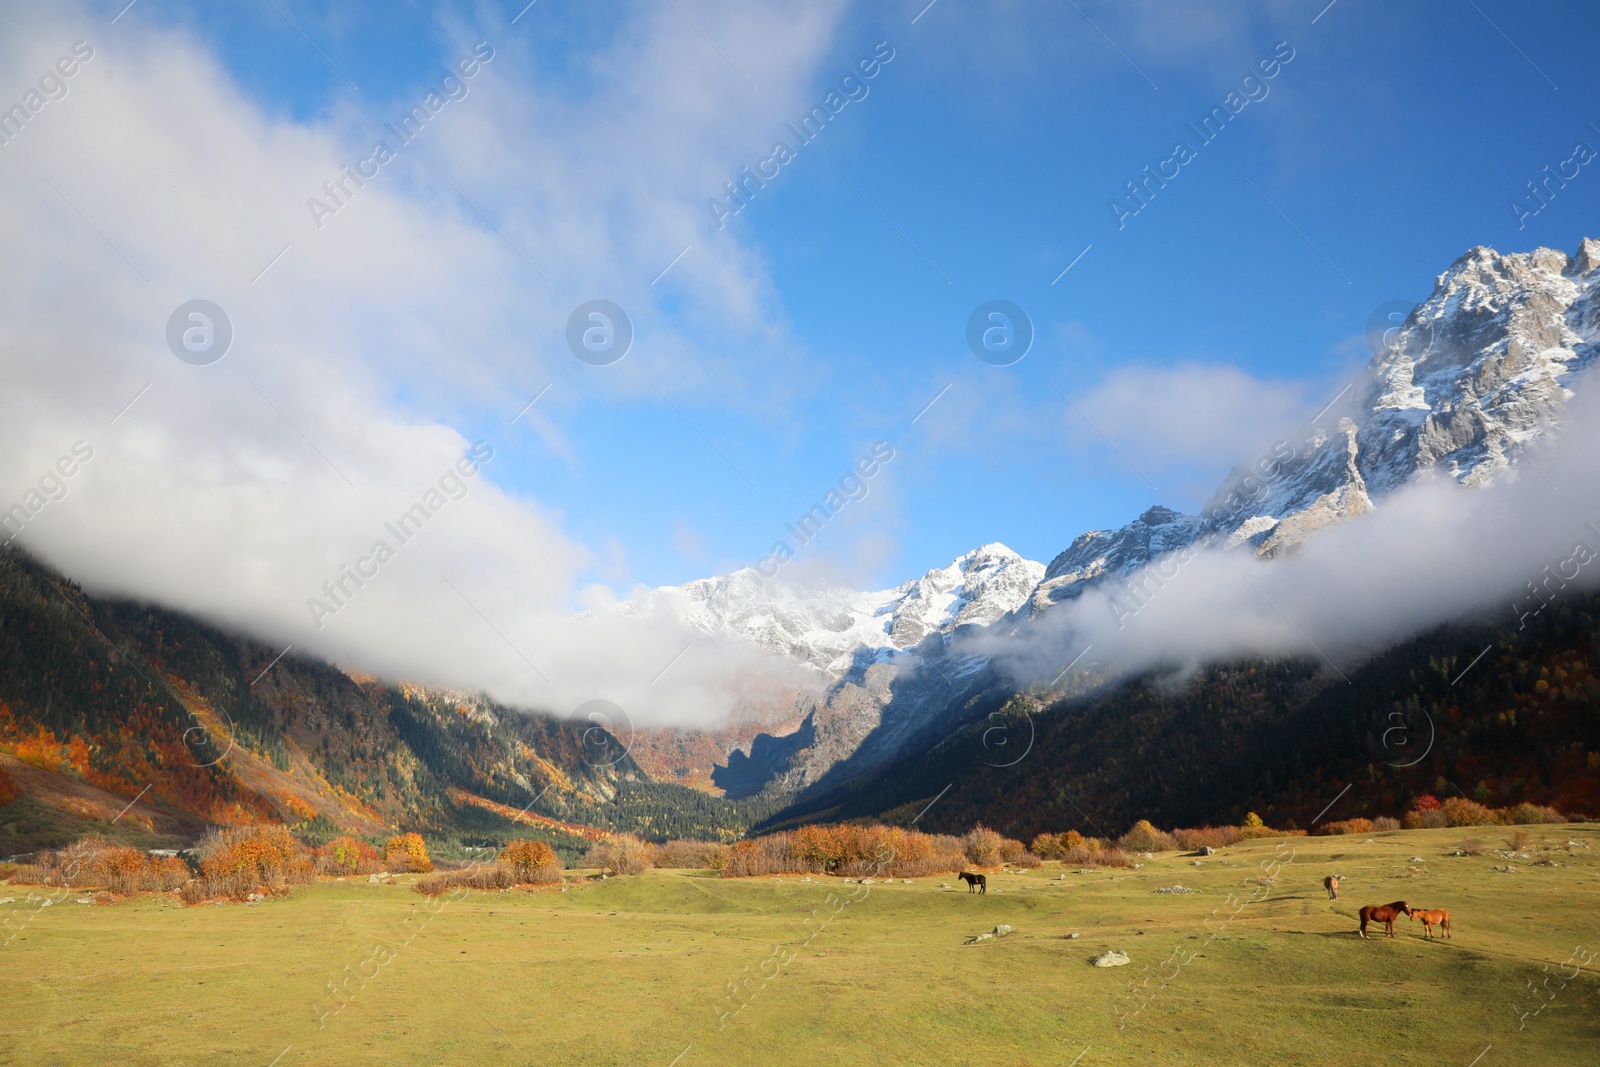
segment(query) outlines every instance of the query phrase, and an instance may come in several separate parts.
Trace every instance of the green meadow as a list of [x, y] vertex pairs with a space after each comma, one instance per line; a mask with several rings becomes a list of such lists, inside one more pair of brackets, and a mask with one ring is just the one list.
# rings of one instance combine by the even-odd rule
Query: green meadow
[[[28, 903], [28, 887], [0, 884], [13, 938], [0, 952], [0, 1064], [108, 1065], [597, 1064], [663, 1067], [715, 1064], [1446, 1064], [1595, 1064], [1600, 1050], [1600, 825], [1530, 826], [1526, 858], [1504, 856], [1509, 827], [1249, 841], [1205, 858], [1161, 853], [1133, 870], [1043, 868], [990, 875], [988, 895], [970, 895], [953, 876], [864, 884], [826, 877], [724, 879], [703, 871], [660, 871], [604, 880], [569, 871], [567, 891], [477, 893], [431, 901], [409, 888], [408, 880], [327, 882], [259, 903], [184, 907], [169, 896], [80, 905], [78, 892], [45, 909]], [[1399, 899], [1452, 913], [1454, 939], [1428, 943], [1420, 922], [1399, 921], [1396, 940], [1357, 938], [1356, 908]], [[1111, 949], [1128, 953], [1130, 965], [1097, 969], [1090, 959]], [[1345, 876], [1338, 901], [1328, 901], [1321, 880], [1335, 870]], [[1483, 855], [1452, 855], [1468, 836], [1481, 839]], [[1010, 934], [966, 945], [1000, 923]]]

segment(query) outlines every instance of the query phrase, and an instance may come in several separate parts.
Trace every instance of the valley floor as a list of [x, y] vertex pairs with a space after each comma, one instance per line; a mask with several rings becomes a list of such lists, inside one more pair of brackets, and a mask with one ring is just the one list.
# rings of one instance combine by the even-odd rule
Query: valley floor
[[[1594, 1064], [1600, 1032], [1600, 824], [1531, 827], [1527, 857], [1450, 855], [1467, 836], [1504, 851], [1505, 827], [1250, 841], [1203, 859], [1168, 852], [1128, 870], [1043, 869], [991, 875], [988, 896], [969, 895], [952, 876], [862, 885], [829, 878], [718, 879], [708, 872], [660, 871], [597, 882], [573, 875], [568, 892], [482, 894], [431, 902], [400, 883], [329, 882], [258, 904], [184, 908], [163, 896], [106, 906], [77, 903], [77, 892], [48, 909], [28, 905], [29, 888], [0, 884], [10, 943], [0, 948], [0, 1064], [118, 1065], [597, 1064], [692, 1067], [702, 1064], [1446, 1064]], [[1454, 939], [1430, 944], [1419, 922], [1399, 920], [1396, 940], [1357, 938], [1356, 908], [1396, 900], [1451, 911]], [[1131, 965], [1096, 969], [1088, 960], [1112, 948], [1129, 953]], [[1327, 900], [1321, 879], [1334, 871], [1346, 876], [1337, 902]], [[1010, 935], [963, 944], [1000, 923], [1015, 927]]]

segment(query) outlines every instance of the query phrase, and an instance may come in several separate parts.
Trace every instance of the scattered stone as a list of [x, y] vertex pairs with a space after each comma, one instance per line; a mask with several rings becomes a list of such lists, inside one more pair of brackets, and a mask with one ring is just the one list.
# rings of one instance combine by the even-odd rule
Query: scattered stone
[[802, 879], [802, 882], [808, 883], [812, 882], [812, 878], [808, 876]]
[[1013, 932], [1013, 927], [1007, 924], [997, 924], [991, 932], [993, 936], [998, 937], [1006, 936]]
[[1422, 857], [1418, 856], [1413, 856], [1408, 862], [1415, 863], [1424, 863], [1425, 861]]
[[368, 883], [376, 883], [381, 880], [379, 875], [375, 873], [368, 876]]
[[1506, 866], [1494, 866], [1493, 870], [1504, 873], [1516, 873], [1516, 868], [1512, 866], [1508, 865]]
[[10, 897], [6, 897], [0, 900], [0, 905], [2, 905], [14, 902], [14, 898]]
[[1181, 884], [1157, 889], [1156, 892], [1163, 894], [1184, 894], [1196, 892], [1196, 890], [1184, 887]]
[[988, 940], [993, 939], [993, 933], [983, 933], [967, 939], [964, 944], [969, 945], [976, 944]]
[[76, 902], [80, 904], [90, 904], [91, 902], [90, 898], [77, 898]]
[[953, 888], [947, 883], [940, 883], [940, 887], [944, 889], [948, 889]]
[[911, 880], [909, 879], [902, 879], [902, 884], [911, 884]]
[[1216, 854], [1216, 850], [1210, 846], [1201, 846], [1197, 853], [1199, 856], [1211, 856]]
[[1061, 880], [1065, 880], [1066, 876], [1064, 873], [1058, 875], [1056, 880], [1060, 881]]
[[1201, 860], [1192, 860], [1191, 863], [1192, 866], [1199, 867], [1201, 866]]
[[1067, 939], [1079, 939], [1080, 933], [1074, 932], [1066, 935]]
[[1131, 962], [1127, 953], [1117, 950], [1112, 950], [1091, 959], [1092, 965], [1096, 967], [1110, 967], [1127, 965]]

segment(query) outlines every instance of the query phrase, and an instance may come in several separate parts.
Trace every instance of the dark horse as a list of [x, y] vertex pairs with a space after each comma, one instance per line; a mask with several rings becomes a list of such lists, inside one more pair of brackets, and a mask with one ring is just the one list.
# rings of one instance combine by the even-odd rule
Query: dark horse
[[1381, 922], [1385, 924], [1387, 936], [1394, 937], [1394, 922], [1399, 916], [1411, 914], [1411, 910], [1404, 900], [1381, 906], [1364, 906], [1359, 910], [1360, 928], [1360, 936], [1365, 938], [1369, 922]]
[[980, 889], [981, 894], [986, 894], [986, 888], [987, 884], [985, 875], [966, 872], [962, 872], [958, 877], [967, 882], [969, 886], [969, 894], [975, 889]]

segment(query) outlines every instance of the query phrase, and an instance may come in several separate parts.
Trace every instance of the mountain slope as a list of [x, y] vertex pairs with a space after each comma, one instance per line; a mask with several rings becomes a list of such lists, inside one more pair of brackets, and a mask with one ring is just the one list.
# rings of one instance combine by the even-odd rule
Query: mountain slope
[[313, 820], [322, 828], [373, 836], [403, 828], [448, 833], [515, 827], [492, 813], [495, 804], [556, 820], [660, 836], [728, 837], [766, 810], [723, 801], [643, 775], [619, 739], [591, 724], [516, 711], [476, 696], [384, 683], [270, 648], [178, 613], [134, 602], [94, 598], [26, 556], [10, 551], [0, 561], [0, 755], [21, 766], [22, 800], [0, 807], [0, 850], [55, 844], [93, 828], [121, 833], [134, 824], [155, 836], [192, 836], [207, 824]]
[[[1501, 806], [1525, 801], [1553, 805], [1570, 814], [1600, 813], [1600, 596], [1576, 596], [1545, 612], [1525, 630], [1512, 625], [1448, 625], [1401, 643], [1348, 672], [1349, 683], [1330, 677], [1309, 659], [1250, 660], [1214, 665], [1183, 684], [1154, 674], [1131, 679], [1099, 692], [1041, 708], [1027, 697], [992, 694], [979, 718], [928, 747], [842, 789], [807, 797], [770, 820], [769, 828], [822, 819], [876, 819], [904, 825], [916, 817], [919, 829], [961, 832], [977, 821], [1027, 841], [1038, 832], [1077, 829], [1085, 834], [1118, 835], [1141, 817], [1166, 825], [1239, 824], [1247, 811], [1256, 811], [1275, 825], [1309, 827], [1316, 821], [1401, 814], [1418, 794], [1460, 795]], [[997, 734], [1009, 742], [1004, 759], [997, 759]]]

